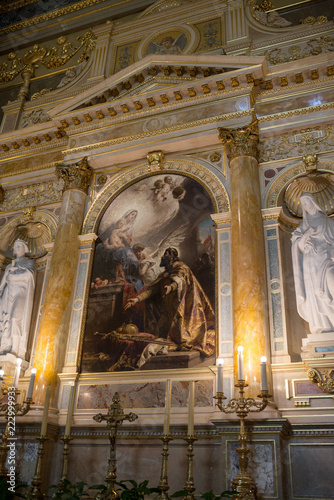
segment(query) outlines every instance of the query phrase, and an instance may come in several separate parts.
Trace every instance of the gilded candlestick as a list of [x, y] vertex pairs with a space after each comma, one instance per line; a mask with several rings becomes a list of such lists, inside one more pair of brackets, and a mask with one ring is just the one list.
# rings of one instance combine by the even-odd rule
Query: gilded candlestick
[[0, 402], [7, 395], [7, 403], [0, 403], [0, 416], [4, 416], [6, 420], [6, 426], [1, 438], [2, 442], [0, 446], [0, 477], [7, 478], [8, 470], [5, 466], [8, 452], [8, 441], [10, 438], [15, 436], [16, 416], [23, 416], [28, 413], [33, 403], [31, 396], [21, 403], [16, 402], [17, 397], [20, 393], [20, 391], [13, 387], [7, 387], [4, 381], [2, 382], [0, 390]]
[[167, 470], [168, 468], [168, 443], [173, 439], [168, 435], [162, 435], [161, 439], [163, 443], [162, 456], [162, 463], [160, 480], [158, 486], [159, 494], [155, 500], [170, 500], [167, 491], [169, 490]]
[[185, 439], [188, 443], [187, 450], [188, 463], [187, 478], [184, 486], [184, 490], [188, 493], [182, 500], [194, 500], [194, 493], [196, 489], [194, 485], [193, 466], [193, 457], [194, 455], [193, 450], [193, 446], [194, 442], [198, 439], [192, 435], [188, 435]]
[[217, 392], [216, 399], [218, 408], [223, 412], [227, 414], [236, 413], [240, 420], [240, 426], [239, 439], [240, 446], [236, 449], [239, 456], [239, 461], [240, 471], [232, 482], [232, 488], [237, 491], [244, 500], [251, 500], [256, 499], [256, 485], [251, 475], [247, 472], [248, 464], [248, 455], [250, 451], [246, 446], [247, 438], [247, 434], [245, 430], [245, 419], [250, 412], [260, 412], [265, 409], [269, 402], [268, 400], [271, 396], [267, 390], [262, 390], [258, 398], [262, 400], [261, 402], [252, 398], [244, 398], [244, 389], [249, 386], [240, 378], [235, 386], [239, 389], [239, 398], [232, 398], [226, 405], [222, 402], [226, 398], [222, 392]]
[[48, 439], [43, 435], [36, 438], [39, 442], [37, 460], [34, 477], [32, 481], [31, 488], [26, 497], [25, 496], [26, 500], [41, 500], [45, 497], [41, 491], [41, 475], [42, 461], [44, 453], [44, 444]]
[[65, 435], [60, 439], [64, 442], [63, 452], [62, 469], [61, 478], [58, 484], [58, 486], [60, 490], [64, 489], [65, 486], [64, 481], [68, 479], [68, 463], [69, 447], [70, 441], [73, 439], [69, 436]]

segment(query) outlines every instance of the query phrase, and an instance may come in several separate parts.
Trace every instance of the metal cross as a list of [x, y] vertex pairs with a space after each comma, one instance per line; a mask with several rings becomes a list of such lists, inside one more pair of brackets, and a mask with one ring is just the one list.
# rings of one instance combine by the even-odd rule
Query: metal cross
[[116, 438], [118, 426], [122, 425], [123, 421], [127, 420], [131, 422], [137, 419], [137, 415], [131, 412], [127, 414], [124, 414], [123, 409], [120, 403], [120, 397], [117, 391], [113, 397], [113, 402], [109, 408], [106, 416], [100, 413], [94, 416], [94, 420], [100, 423], [105, 420], [110, 430], [109, 436], [110, 442], [110, 456], [107, 475], [106, 475], [105, 479], [107, 486], [106, 490], [96, 496], [96, 500], [118, 500], [120, 495], [115, 491], [116, 473]]

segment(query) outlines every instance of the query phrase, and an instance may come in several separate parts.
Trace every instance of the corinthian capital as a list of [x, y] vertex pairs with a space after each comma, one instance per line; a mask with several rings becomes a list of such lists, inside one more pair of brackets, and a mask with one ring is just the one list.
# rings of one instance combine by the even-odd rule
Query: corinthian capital
[[223, 144], [227, 146], [229, 160], [242, 156], [251, 156], [258, 160], [258, 152], [257, 148], [258, 140], [258, 122], [256, 118], [253, 122], [246, 126], [234, 129], [218, 128], [219, 134], [219, 138]]
[[87, 193], [93, 169], [89, 165], [86, 156], [83, 159], [73, 164], [67, 165], [60, 165], [56, 167], [56, 173], [57, 177], [64, 180], [64, 191], [70, 189], [79, 189]]

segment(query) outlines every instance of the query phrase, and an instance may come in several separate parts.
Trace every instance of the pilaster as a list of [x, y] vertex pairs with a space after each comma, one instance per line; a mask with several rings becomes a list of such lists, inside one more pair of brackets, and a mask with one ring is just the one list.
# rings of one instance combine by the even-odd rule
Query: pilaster
[[40, 324], [34, 361], [34, 365], [37, 370], [35, 398], [36, 403], [43, 403], [46, 387], [51, 385], [51, 394], [54, 399], [57, 385], [57, 375], [61, 370], [64, 362], [73, 297], [72, 290], [77, 271], [77, 267], [79, 255], [79, 240], [78, 236], [80, 232], [84, 214], [85, 203], [92, 170], [88, 164], [86, 157], [82, 160], [68, 166], [57, 166], [56, 175], [64, 180], [64, 189], [58, 229], [56, 235], [46, 288], [43, 309]]
[[236, 351], [239, 345], [244, 348], [245, 381], [249, 384], [247, 391], [250, 396], [255, 397], [260, 393], [260, 359], [264, 354], [270, 360], [266, 280], [265, 253], [261, 209], [261, 201], [257, 158], [258, 126], [256, 120], [247, 126], [232, 130], [219, 128], [219, 137], [228, 150], [228, 155], [231, 171], [231, 208], [232, 274], [233, 318], [235, 366], [237, 366], [236, 359]]

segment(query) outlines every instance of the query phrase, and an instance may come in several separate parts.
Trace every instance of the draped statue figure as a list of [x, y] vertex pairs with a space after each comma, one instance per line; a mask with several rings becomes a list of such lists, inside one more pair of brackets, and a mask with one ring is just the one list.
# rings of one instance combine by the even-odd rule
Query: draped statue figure
[[10, 352], [21, 358], [25, 358], [27, 344], [31, 319], [35, 282], [35, 262], [25, 255], [28, 251], [28, 246], [23, 240], [17, 239], [14, 244], [13, 250], [15, 258], [12, 263], [7, 266], [0, 284], [0, 356]]
[[292, 236], [292, 248], [293, 268], [298, 314], [308, 322], [312, 334], [318, 334], [328, 332], [334, 332], [334, 219], [328, 217], [310, 193], [303, 193], [300, 198], [303, 211], [303, 220]]

